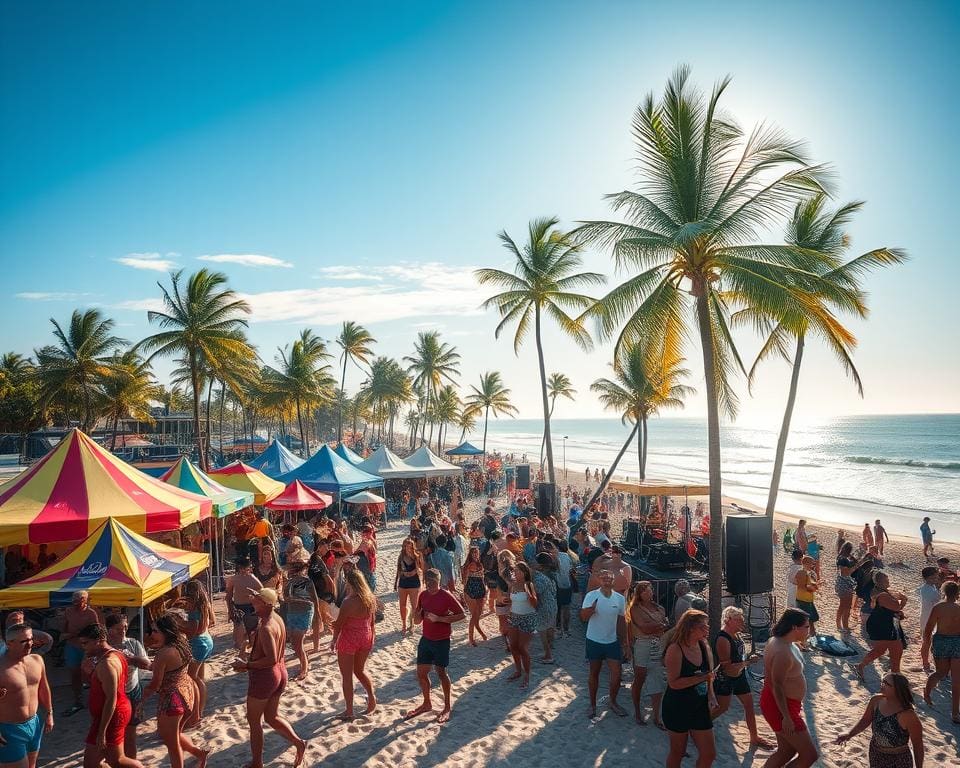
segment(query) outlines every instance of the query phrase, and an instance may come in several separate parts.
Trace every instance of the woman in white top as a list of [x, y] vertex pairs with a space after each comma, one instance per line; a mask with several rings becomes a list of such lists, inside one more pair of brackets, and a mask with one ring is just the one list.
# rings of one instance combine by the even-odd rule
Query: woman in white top
[[537, 598], [530, 567], [524, 562], [518, 560], [512, 570], [503, 573], [509, 587], [510, 605], [508, 637], [509, 648], [515, 664], [515, 672], [507, 680], [522, 679], [520, 687], [525, 690], [528, 686], [531, 663], [529, 646], [532, 636], [538, 629], [538, 618], [536, 612]]

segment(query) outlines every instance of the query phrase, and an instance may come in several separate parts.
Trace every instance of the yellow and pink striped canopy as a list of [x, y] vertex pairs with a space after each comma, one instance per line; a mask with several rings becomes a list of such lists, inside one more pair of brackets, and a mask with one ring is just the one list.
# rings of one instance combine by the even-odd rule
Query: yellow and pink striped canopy
[[52, 451], [23, 473], [0, 486], [0, 546], [82, 541], [100, 527], [108, 517], [116, 519], [136, 533], [153, 533], [176, 530], [211, 516], [211, 500], [164, 483], [143, 473], [108, 452], [79, 430], [75, 428]]

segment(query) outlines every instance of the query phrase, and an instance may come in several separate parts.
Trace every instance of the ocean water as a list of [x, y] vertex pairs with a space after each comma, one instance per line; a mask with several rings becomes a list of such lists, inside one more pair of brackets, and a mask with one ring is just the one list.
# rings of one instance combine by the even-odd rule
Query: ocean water
[[[939, 415], [851, 416], [794, 428], [789, 437], [777, 506], [782, 512], [850, 525], [854, 531], [880, 517], [891, 533], [917, 535], [922, 516], [930, 516], [939, 539], [960, 542], [960, 414]], [[721, 431], [723, 493], [765, 507], [779, 425], [769, 429], [726, 425]], [[666, 418], [650, 420], [647, 474], [650, 478], [699, 482], [707, 481], [706, 420], [702, 418]], [[553, 420], [554, 461], [561, 472], [565, 455], [570, 482], [583, 482], [584, 467], [609, 467], [630, 431], [616, 419]], [[489, 422], [488, 448], [527, 454], [532, 464], [539, 461], [542, 420], [504, 419]], [[636, 480], [639, 472], [635, 442], [624, 456], [616, 474]]]

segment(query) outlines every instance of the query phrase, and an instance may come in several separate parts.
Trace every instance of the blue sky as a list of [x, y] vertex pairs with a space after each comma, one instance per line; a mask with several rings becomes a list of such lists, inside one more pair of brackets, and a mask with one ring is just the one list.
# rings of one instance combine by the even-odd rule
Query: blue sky
[[[567, 224], [608, 213], [601, 195], [631, 186], [636, 176], [628, 122], [644, 94], [660, 90], [677, 63], [688, 62], [703, 89], [728, 72], [735, 78], [725, 105], [746, 126], [765, 119], [808, 141], [813, 155], [836, 166], [840, 199], [866, 199], [867, 206], [852, 229], [854, 248], [902, 246], [912, 261], [870, 278], [872, 317], [853, 326], [861, 341], [856, 358], [867, 392], [862, 401], [826, 352], [813, 348], [805, 359], [797, 417], [807, 421], [848, 413], [960, 411], [960, 335], [953, 311], [960, 269], [948, 231], [956, 215], [952, 198], [960, 68], [955, 51], [960, 15], [954, 3], [682, 3], [360, 3], [325, 6], [319, 3], [7, 3], [0, 4], [0, 287], [0, 349], [26, 352], [50, 340], [50, 317], [66, 320], [74, 307], [97, 304], [117, 320], [121, 335], [135, 341], [150, 331], [145, 316], [170, 268], [218, 267], [254, 306], [250, 335], [267, 361], [306, 325], [330, 339], [344, 318], [368, 323], [384, 355], [408, 355], [417, 330], [436, 328], [463, 353], [463, 388], [488, 369], [501, 369], [524, 415], [536, 416], [539, 392], [533, 346], [516, 359], [509, 340], [493, 341], [494, 317], [477, 309], [484, 294], [470, 277], [476, 265], [509, 266], [495, 235], [501, 228], [521, 237], [530, 218], [555, 213]], [[602, 412], [586, 389], [607, 368], [608, 345], [587, 356], [549, 330], [546, 341], [547, 367], [569, 373], [582, 396], [562, 416], [595, 416]], [[742, 406], [742, 420], [775, 426], [784, 396], [787, 368], [772, 363]], [[608, 255], [591, 251], [586, 266], [613, 274]], [[702, 399], [693, 398], [686, 415], [703, 415]], [[755, 339], [743, 337], [744, 355], [756, 349]]]

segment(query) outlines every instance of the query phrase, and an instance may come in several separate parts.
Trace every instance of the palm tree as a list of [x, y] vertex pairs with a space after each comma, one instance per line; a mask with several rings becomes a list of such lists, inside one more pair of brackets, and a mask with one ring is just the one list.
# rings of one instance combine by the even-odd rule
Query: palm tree
[[[551, 373], [547, 381], [547, 385], [548, 395], [550, 403], [549, 416], [551, 420], [553, 415], [557, 398], [562, 397], [573, 400], [576, 393], [569, 378], [564, 373]], [[540, 457], [541, 455], [540, 467], [543, 467], [545, 451], [546, 435], [544, 435], [541, 446]]]
[[481, 374], [479, 388], [471, 386], [472, 391], [466, 401], [468, 408], [477, 414], [482, 410], [484, 414], [484, 427], [483, 442], [484, 466], [485, 461], [488, 421], [491, 410], [495, 417], [504, 414], [514, 416], [518, 411], [510, 401], [511, 390], [504, 386], [499, 372], [494, 371]]
[[372, 421], [380, 427], [379, 436], [382, 440], [384, 426], [389, 422], [389, 437], [392, 441], [394, 420], [401, 407], [413, 400], [412, 386], [408, 374], [396, 360], [382, 356], [374, 359], [370, 364], [369, 375], [361, 390], [362, 397], [372, 410]]
[[479, 269], [475, 274], [480, 285], [493, 285], [503, 289], [502, 293], [492, 296], [484, 302], [484, 307], [496, 307], [502, 317], [495, 331], [496, 338], [509, 323], [517, 321], [513, 347], [517, 354], [533, 320], [540, 376], [548, 473], [551, 484], [556, 482], [550, 427], [549, 400], [541, 334], [544, 315], [552, 317], [564, 333], [572, 337], [583, 350], [590, 350], [592, 342], [580, 319], [569, 316], [568, 310], [585, 311], [593, 304], [594, 299], [576, 292], [584, 287], [605, 283], [604, 275], [589, 272], [575, 273], [581, 265], [580, 247], [565, 234], [555, 229], [559, 221], [556, 217], [533, 219], [529, 225], [527, 242], [521, 249], [506, 232], [499, 233], [499, 238], [515, 260], [514, 273], [496, 269]]
[[114, 321], [105, 317], [97, 308], [84, 311], [75, 310], [72, 314], [69, 326], [64, 330], [56, 320], [51, 319], [58, 344], [46, 346], [35, 351], [40, 400], [44, 408], [55, 400], [69, 411], [75, 405], [82, 415], [81, 424], [83, 430], [89, 432], [96, 422], [95, 402], [105, 379], [112, 371], [112, 352], [127, 342], [113, 335]]
[[[791, 379], [784, 415], [778, 440], [766, 511], [768, 517], [774, 515], [793, 409], [795, 404], [806, 335], [810, 330], [820, 336], [834, 353], [863, 396], [863, 384], [851, 357], [857, 339], [834, 316], [829, 307], [817, 305], [808, 315], [788, 316], [770, 315], [748, 307], [732, 316], [734, 324], [749, 324], [765, 333], [766, 339], [749, 373], [749, 382], [753, 381], [760, 361], [776, 354], [791, 363], [788, 346], [791, 339], [795, 342]], [[831, 213], [825, 210], [826, 198], [822, 193], [797, 203], [787, 227], [786, 242], [806, 251], [824, 254], [826, 261], [841, 259], [848, 248], [850, 240], [844, 229], [854, 216], [863, 206], [862, 202], [847, 203]], [[873, 268], [903, 263], [908, 256], [900, 249], [878, 248], [867, 252], [823, 273], [823, 278], [842, 288], [853, 292], [855, 301], [843, 307], [861, 319], [867, 316], [866, 294], [862, 291], [860, 280], [865, 273]], [[834, 303], [831, 296], [818, 297], [828, 304]]]
[[[440, 341], [439, 333], [435, 331], [419, 332], [415, 346], [414, 355], [402, 358], [408, 365], [408, 372], [414, 375], [413, 386], [425, 397], [424, 414], [432, 406], [434, 395], [444, 381], [454, 384], [454, 378], [459, 375], [459, 364], [460, 356], [454, 347]], [[423, 418], [421, 425], [421, 442], [425, 436], [426, 418]]]
[[303, 408], [333, 401], [334, 394], [334, 381], [329, 374], [329, 367], [322, 362], [331, 358], [322, 339], [318, 338], [310, 329], [304, 329], [293, 344], [278, 350], [277, 360], [279, 368], [268, 368], [267, 387], [276, 395], [294, 404], [305, 458], [310, 456], [309, 436], [304, 426]]
[[158, 356], [182, 355], [190, 374], [193, 403], [193, 427], [201, 468], [205, 470], [209, 469], [201, 436], [200, 417], [201, 380], [204, 361], [228, 359], [253, 359], [256, 355], [241, 332], [248, 325], [244, 315], [250, 314], [250, 307], [233, 290], [226, 288], [227, 279], [224, 274], [203, 268], [189, 277], [186, 286], [182, 286], [183, 270], [172, 274], [170, 290], [158, 283], [163, 296], [164, 311], [148, 311], [148, 320], [159, 324], [163, 330], [141, 341], [136, 348], [152, 352], [146, 360], [151, 361]]
[[439, 426], [438, 432], [437, 449], [438, 455], [442, 452], [445, 430], [448, 424], [456, 422], [461, 410], [461, 402], [456, 390], [452, 385], [446, 385], [440, 389], [437, 395], [434, 410], [434, 417]]
[[461, 428], [462, 432], [459, 441], [462, 445], [468, 432], [472, 431], [476, 424], [477, 418], [477, 412], [468, 405], [463, 404], [455, 421], [456, 426]]
[[[613, 365], [615, 380], [603, 378], [596, 380], [591, 386], [591, 390], [597, 393], [600, 401], [606, 409], [621, 411], [623, 423], [636, 424], [639, 476], [640, 483], [645, 479], [648, 442], [647, 437], [647, 422], [649, 417], [666, 408], [683, 408], [683, 398], [695, 392], [692, 388], [678, 383], [680, 379], [689, 375], [689, 371], [682, 367], [683, 359], [659, 359], [639, 344], [624, 350], [621, 358]], [[608, 479], [614, 473], [608, 472]]]
[[[359, 365], [360, 362], [367, 364], [372, 353], [371, 345], [377, 342], [366, 329], [352, 321], [345, 321], [336, 342], [341, 349], [342, 371], [340, 390], [345, 391], [345, 381], [348, 362], [352, 360]], [[342, 443], [343, 435], [343, 410], [341, 406], [338, 424], [338, 443]]]
[[624, 211], [628, 221], [587, 221], [575, 232], [580, 241], [610, 246], [619, 268], [638, 270], [591, 309], [605, 337], [617, 334], [616, 357], [627, 347], [651, 339], [661, 340], [672, 357], [679, 358], [687, 334], [684, 317], [687, 310], [699, 336], [705, 374], [708, 432], [708, 466], [710, 482], [710, 618], [714, 631], [719, 627], [722, 587], [721, 535], [722, 531], [720, 412], [735, 414], [737, 401], [729, 378], [735, 366], [744, 367], [730, 335], [725, 290], [733, 290], [751, 308], [804, 316], [816, 302], [812, 294], [822, 290], [843, 305], [851, 304], [850, 291], [838, 290], [817, 275], [833, 264], [821, 255], [799, 250], [788, 244], [757, 244], [758, 233], [776, 223], [808, 190], [823, 191], [824, 168], [810, 164], [801, 145], [774, 129], [760, 126], [748, 136], [717, 108], [730, 79], [720, 80], [708, 100], [690, 87], [688, 67], [680, 67], [671, 78], [660, 102], [651, 93], [636, 110], [633, 125], [642, 171], [639, 192], [625, 191], [609, 196], [614, 209]]
[[149, 363], [143, 360], [133, 348], [121, 353], [116, 353], [112, 361], [110, 374], [105, 378], [102, 395], [105, 405], [105, 410], [112, 433], [110, 451], [115, 450], [120, 419], [128, 418], [149, 423], [155, 423], [151, 411], [152, 403], [162, 397], [162, 392], [155, 380]]

